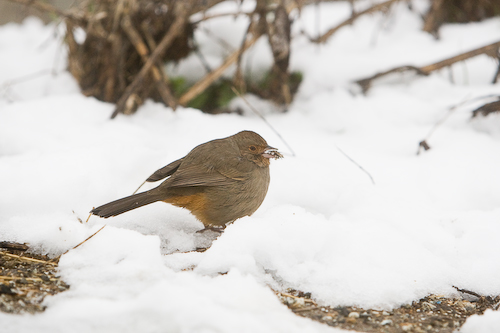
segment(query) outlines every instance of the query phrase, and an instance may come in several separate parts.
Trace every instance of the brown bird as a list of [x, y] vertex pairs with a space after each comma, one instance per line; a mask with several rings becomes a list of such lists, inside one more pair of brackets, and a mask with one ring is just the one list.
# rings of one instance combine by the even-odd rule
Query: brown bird
[[269, 167], [271, 157], [276, 159], [284, 157], [275, 148], [270, 147], [264, 139], [256, 133], [251, 131], [243, 131], [226, 138], [213, 140], [199, 145], [190, 151], [186, 156], [171, 163], [153, 173], [146, 181], [153, 182], [169, 177], [154, 189], [117, 200], [93, 209], [90, 213], [106, 218], [117, 215], [154, 202], [161, 201], [186, 208], [207, 227], [222, 226], [239, 218], [253, 214], [261, 204], [266, 196], [270, 180]]

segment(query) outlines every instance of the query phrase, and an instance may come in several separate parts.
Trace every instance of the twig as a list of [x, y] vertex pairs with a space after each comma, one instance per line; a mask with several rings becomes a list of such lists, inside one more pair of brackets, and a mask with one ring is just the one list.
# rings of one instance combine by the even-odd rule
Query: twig
[[370, 88], [372, 81], [380, 77], [391, 73], [398, 72], [403, 72], [413, 70], [420, 75], [428, 75], [432, 72], [443, 68], [451, 65], [457, 62], [466, 60], [475, 56], [495, 52], [500, 48], [500, 41], [478, 48], [457, 55], [432, 64], [420, 67], [409, 65], [397, 67], [390, 70], [378, 73], [368, 78], [355, 81], [358, 85], [360, 85], [364, 93]]
[[[34, 278], [22, 277], [18, 277], [4, 276], [0, 275], [0, 280], [23, 280], [31, 281], [35, 282], [35, 281], [39, 282], [40, 281], [45, 282], [48, 280], [44, 280], [40, 278]], [[49, 278], [49, 281], [58, 281], [58, 279], [54, 278]]]
[[357, 166], [366, 174], [367, 174], [373, 184], [375, 185], [375, 182], [373, 178], [370, 173], [366, 170], [359, 164], [355, 161], [348, 155], [343, 151], [336, 145], [335, 146], [339, 152], [340, 152], [348, 159]]
[[176, 10], [178, 13], [175, 20], [170, 27], [168, 31], [146, 62], [134, 79], [132, 83], [128, 85], [123, 94], [118, 101], [115, 109], [111, 117], [113, 120], [119, 113], [123, 111], [129, 100], [133, 95], [135, 91], [141, 84], [144, 78], [159, 58], [162, 53], [168, 48], [176, 37], [183, 31], [183, 27], [186, 21], [185, 9], [182, 1], [176, 2]]
[[37, 9], [43, 12], [51, 12], [64, 17], [69, 15], [69, 14], [48, 3], [34, 0], [7, 0], [11, 2], [20, 4]]
[[12, 250], [20, 251], [24, 251], [28, 250], [29, 247], [27, 245], [18, 243], [10, 242], [0, 241], [0, 248], [4, 248]]
[[83, 25], [87, 20], [84, 16], [78, 17], [68, 11], [64, 11], [48, 3], [40, 1], [34, 0], [6, 0], [13, 3], [17, 3], [28, 7], [32, 7], [42, 12], [46, 12], [53, 13], [59, 16], [67, 18], [72, 20], [76, 23]]
[[481, 298], [482, 296], [475, 292], [468, 290], [459, 288], [455, 286], [451, 286], [454, 288], [458, 291], [462, 293], [468, 294], [476, 297]]
[[180, 97], [179, 102], [180, 105], [185, 105], [191, 100], [203, 92], [207, 88], [225, 72], [233, 63], [237, 61], [238, 57], [246, 50], [254, 44], [263, 34], [259, 32], [254, 32], [252, 39], [247, 39], [242, 47], [238, 50], [234, 52], [227, 58], [223, 64], [216, 69], [209, 73], [195, 84], [184, 94]]
[[441, 68], [449, 66], [457, 62], [466, 60], [475, 56], [488, 53], [495, 52], [499, 49], [500, 45], [500, 40], [491, 44], [478, 48], [474, 49], [452, 57], [443, 60], [436, 63], [421, 67], [420, 66], [420, 70], [425, 73], [429, 74], [433, 71], [441, 69]]
[[[477, 117], [480, 113], [482, 116], [486, 116], [491, 113], [500, 111], [500, 100], [497, 100], [483, 105], [479, 107], [472, 111], [472, 118]], [[500, 96], [497, 96], [498, 99]]]
[[52, 262], [54, 259], [48, 260], [46, 261], [28, 257], [26, 257], [18, 255], [11, 254], [3, 251], [0, 251], [1, 254], [6, 256], [16, 258], [22, 260], [30, 261], [47, 264], [56, 265], [57, 265], [56, 263]]
[[404, 72], [412, 70], [416, 72], [417, 74], [422, 75], [428, 75], [428, 74], [424, 72], [419, 68], [415, 66], [409, 65], [404, 65], [406, 66], [402, 66], [398, 67], [382, 72], [376, 74], [368, 78], [355, 81], [362, 89], [363, 93], [367, 92], [371, 86], [372, 82], [380, 77], [390, 74], [400, 72]]
[[67, 253], [71, 250], [73, 250], [77, 248], [86, 242], [93, 237], [103, 229], [106, 225], [103, 225], [101, 228], [94, 233], [88, 237], [86, 239], [75, 246], [73, 248], [66, 251], [62, 254], [58, 256], [57, 257], [50, 260], [50, 261], [54, 261], [59, 260], [61, 256]]
[[439, 22], [437, 22], [437, 13], [440, 12], [440, 8], [442, 7], [444, 1], [442, 0], [436, 0], [432, 1], [430, 10], [429, 10], [424, 22], [424, 26], [422, 30], [426, 32], [435, 34], [437, 37], [437, 29], [439, 25]]
[[146, 180], [131, 194], [136, 194], [139, 189], [148, 181]]
[[244, 15], [249, 16], [253, 14], [253, 12], [230, 12], [226, 13], [221, 13], [209, 15], [205, 15], [205, 14], [199, 19], [195, 21], [192, 22], [192, 24], [196, 25], [204, 21], [216, 18], [224, 17], [229, 16], [234, 16], [235, 18], [239, 16], [240, 15]]
[[295, 153], [288, 143], [284, 139], [281, 135], [267, 120], [258, 110], [251, 105], [245, 97], [238, 92], [234, 86], [231, 87], [231, 88], [235, 94], [243, 100], [247, 106], [265, 122], [268, 126], [281, 140], [287, 147], [291, 153], [293, 157], [296, 157]]
[[481, 96], [469, 99], [468, 96], [462, 101], [456, 105], [452, 106], [448, 109], [448, 113], [435, 123], [425, 138], [419, 142], [419, 146], [417, 151], [417, 155], [419, 155], [422, 147], [424, 150], [428, 150], [431, 148], [427, 142], [431, 136], [436, 130], [440, 126], [444, 123], [455, 110], [464, 105], [468, 103], [474, 102], [478, 100], [483, 100], [489, 98], [495, 98], [498, 100], [494, 102], [486, 104], [480, 107], [473, 111], [472, 117], [474, 117], [486, 107], [486, 109], [489, 109], [489, 105], [493, 107], [492, 110], [498, 110], [498, 105], [491, 105], [494, 103], [499, 103], [500, 96], [495, 94], [489, 94], [491, 95]]
[[[106, 225], [103, 225], [101, 228], [87, 238], [83, 241], [72, 248], [73, 249], [75, 249], [82, 245], [93, 237], [103, 229]], [[65, 252], [66, 254], [69, 250]]]
[[419, 155], [422, 147], [424, 150], [428, 150], [431, 148], [428, 144], [428, 140], [438, 127], [442, 125], [457, 108], [463, 105], [468, 102], [467, 97], [462, 101], [462, 102], [449, 108], [447, 114], [435, 123], [425, 138], [419, 142], [418, 150], [417, 151], [417, 155]]
[[300, 312], [305, 312], [315, 310], [321, 307], [317, 306], [311, 306], [313, 307], [303, 308], [293, 309], [291, 310], [295, 313]]
[[25, 82], [43, 76], [55, 73], [52, 69], [44, 69], [39, 71], [19, 77], [10, 80], [4, 81], [1, 85], [1, 87], [9, 86]]
[[395, 2], [400, 0], [388, 0], [388, 1], [375, 5], [363, 11], [359, 12], [353, 12], [350, 18], [349, 18], [338, 25], [330, 29], [326, 33], [319, 37], [309, 40], [316, 43], [325, 43], [336, 31], [345, 26], [352, 24], [356, 19], [365, 14], [375, 12], [384, 9], [388, 6]]
[[[86, 223], [88, 223], [89, 220], [92, 215], [92, 213], [89, 213], [89, 215], [85, 222]], [[95, 208], [94, 206], [93, 209]]]
[[74, 210], [72, 210], [73, 213], [77, 219], [82, 225], [83, 223], [82, 219], [78, 216]]
[[[134, 27], [129, 16], [124, 16], [121, 22], [121, 26], [127, 35], [131, 43], [132, 43], [144, 62], [145, 63], [147, 62], [149, 54], [149, 50], [142, 39], [138, 31]], [[157, 84], [157, 90], [163, 100], [164, 103], [169, 106], [175, 111], [177, 104], [176, 100], [167, 84], [157, 63], [151, 67], [151, 73], [153, 78]]]
[[206, 28], [202, 28], [204, 29], [201, 29], [207, 36], [208, 37], [212, 39], [222, 47], [225, 51], [226, 52], [231, 53], [229, 52], [234, 52], [234, 48], [230, 43], [226, 41], [222, 38], [214, 34], [213, 32]]

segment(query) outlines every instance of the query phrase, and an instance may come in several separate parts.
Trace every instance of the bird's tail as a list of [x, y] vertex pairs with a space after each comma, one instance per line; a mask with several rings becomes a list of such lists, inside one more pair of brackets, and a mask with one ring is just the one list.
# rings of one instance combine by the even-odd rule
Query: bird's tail
[[156, 194], [152, 191], [147, 191], [142, 193], [136, 194], [120, 199], [116, 200], [93, 209], [90, 213], [104, 218], [115, 216], [142, 206], [150, 204], [154, 202], [162, 200], [162, 195]]

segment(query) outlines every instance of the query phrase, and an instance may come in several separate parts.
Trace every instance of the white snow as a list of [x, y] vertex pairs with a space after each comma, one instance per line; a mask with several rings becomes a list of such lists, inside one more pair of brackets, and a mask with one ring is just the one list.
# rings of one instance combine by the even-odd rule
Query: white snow
[[[351, 82], [399, 65], [426, 65], [500, 39], [500, 18], [472, 24], [443, 26], [439, 41], [421, 31], [419, 12], [412, 12], [403, 4], [396, 6], [388, 17], [380, 14], [369, 15], [338, 31], [325, 45], [312, 45], [299, 31], [315, 36], [346, 18], [350, 11], [346, 3], [322, 3], [318, 10], [313, 6], [296, 15], [291, 63], [292, 69], [302, 71], [305, 79], [295, 100], [286, 113], [271, 113], [265, 104], [267, 119], [295, 151], [295, 158], [275, 133], [255, 115], [208, 115], [192, 109], [173, 110], [148, 100], [135, 115], [108, 119], [114, 106], [83, 96], [66, 68], [66, 50], [61, 44], [61, 28], [30, 18], [20, 25], [8, 24], [0, 28], [0, 239], [27, 243], [37, 250], [59, 256], [107, 223], [107, 227], [83, 245], [62, 256], [59, 268], [61, 277], [72, 287], [67, 291], [45, 299], [46, 312], [32, 316], [0, 313], [1, 326], [10, 332], [90, 332], [333, 332], [337, 330], [295, 315], [278, 301], [271, 288], [282, 292], [290, 287], [311, 293], [317, 303], [334, 306], [343, 305], [390, 309], [433, 293], [456, 297], [455, 286], [487, 295], [500, 295], [500, 262], [498, 255], [500, 232], [500, 115], [470, 120], [471, 110], [482, 104], [473, 98], [500, 93], [500, 85], [490, 85], [497, 63], [484, 55], [425, 77], [401, 75], [377, 82], [367, 95], [358, 94]], [[85, 221], [91, 208], [132, 193], [153, 171], [184, 155], [201, 142], [230, 135], [244, 129], [255, 130], [286, 156], [271, 163], [271, 184], [266, 200], [255, 214], [230, 224], [205, 253], [188, 252], [211, 243], [215, 235], [195, 233], [204, 226], [185, 210], [159, 202], [107, 220], [92, 217], [88, 223], [79, 223], [77, 216]], [[239, 44], [247, 22], [241, 17], [216, 19], [206, 25], [235, 46]], [[489, 311], [483, 316], [470, 317], [461, 332], [495, 332], [500, 325], [500, 313]], [[264, 39], [245, 57], [255, 71], [261, 70], [272, 61]], [[200, 33], [199, 40], [213, 66], [226, 54], [214, 48], [210, 37]], [[171, 71], [192, 77], [201, 72], [195, 56]], [[418, 143], [446, 116], [427, 141], [432, 149], [417, 156]], [[343, 155], [342, 150], [369, 172], [375, 181]], [[36, 79], [16, 80], [40, 72]], [[426, 2], [417, 2], [421, 14]]]

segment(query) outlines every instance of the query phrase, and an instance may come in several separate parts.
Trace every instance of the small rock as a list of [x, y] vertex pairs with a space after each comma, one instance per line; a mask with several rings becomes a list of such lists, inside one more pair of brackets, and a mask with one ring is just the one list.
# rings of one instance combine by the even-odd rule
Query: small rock
[[350, 318], [355, 318], [355, 319], [360, 317], [360, 314], [357, 312], [350, 312], [348, 316]]
[[333, 318], [330, 316], [324, 316], [320, 319], [323, 321], [331, 321]]
[[382, 315], [387, 316], [391, 314], [386, 311], [384, 311], [383, 310]]
[[356, 322], [356, 318], [352, 317], [348, 317], [345, 321], [347, 323], [351, 324], [355, 324]]
[[389, 325], [392, 325], [393, 323], [393, 321], [389, 319], [386, 319], [384, 320], [379, 324], [383, 326]]
[[466, 310], [469, 311], [475, 311], [476, 309], [476, 305], [477, 304], [466, 301], [464, 301], [463, 304]]
[[12, 289], [12, 288], [6, 285], [2, 284], [0, 284], [0, 294], [5, 294], [12, 295], [16, 294]]
[[365, 311], [366, 312], [361, 313], [360, 316], [363, 317], [370, 317], [370, 314], [369, 313]]

